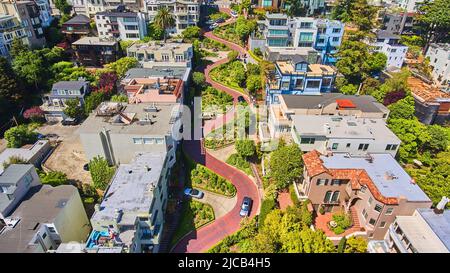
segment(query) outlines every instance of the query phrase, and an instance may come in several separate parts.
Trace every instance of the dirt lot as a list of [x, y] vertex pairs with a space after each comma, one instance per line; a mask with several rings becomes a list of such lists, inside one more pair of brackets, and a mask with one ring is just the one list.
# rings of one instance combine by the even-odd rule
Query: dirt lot
[[83, 170], [83, 165], [88, 163], [78, 134], [78, 130], [79, 126], [62, 126], [60, 123], [52, 125], [44, 125], [37, 130], [41, 133], [48, 136], [50, 140], [60, 142], [56, 148], [43, 166], [47, 168], [56, 171], [60, 171], [65, 173], [69, 179], [79, 182], [86, 183], [91, 183], [90, 173]]

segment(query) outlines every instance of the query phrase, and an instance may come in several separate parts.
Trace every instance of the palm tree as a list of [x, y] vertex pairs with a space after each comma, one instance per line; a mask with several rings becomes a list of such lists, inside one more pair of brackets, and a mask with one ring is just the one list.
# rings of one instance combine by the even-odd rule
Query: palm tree
[[175, 20], [174, 16], [170, 12], [168, 8], [167, 7], [163, 7], [158, 10], [158, 11], [154, 19], [154, 24], [162, 30], [164, 31], [164, 42], [166, 42], [166, 39], [167, 29], [175, 26]]

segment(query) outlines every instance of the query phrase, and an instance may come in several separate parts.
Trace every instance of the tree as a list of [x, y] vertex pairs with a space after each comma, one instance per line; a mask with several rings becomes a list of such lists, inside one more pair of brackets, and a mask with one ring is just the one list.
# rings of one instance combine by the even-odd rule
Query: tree
[[428, 149], [435, 153], [448, 150], [448, 148], [450, 144], [450, 128], [443, 127], [439, 125], [429, 125], [431, 126], [427, 126], [427, 130], [431, 137], [429, 141], [426, 145]]
[[12, 127], [9, 129], [4, 133], [4, 137], [7, 141], [7, 147], [12, 148], [17, 148], [21, 147], [26, 144], [34, 144], [37, 140], [38, 133], [32, 131], [27, 125], [18, 125], [20, 126]]
[[245, 42], [250, 34], [257, 29], [257, 22], [254, 20], [248, 20], [244, 17], [243, 16], [239, 16], [235, 24], [235, 32], [243, 42]]
[[262, 88], [261, 79], [262, 78], [258, 75], [251, 75], [247, 77], [246, 82], [246, 86], [248, 90], [251, 94], [255, 94], [256, 92]]
[[337, 250], [338, 253], [344, 253], [344, 252], [346, 245], [347, 238], [344, 235], [339, 242]]
[[44, 111], [38, 106], [34, 106], [24, 111], [23, 116], [24, 118], [32, 120], [33, 122], [37, 122], [42, 120], [44, 117]]
[[55, 0], [54, 3], [56, 7], [62, 14], [66, 15], [70, 15], [72, 8], [72, 6], [66, 1], [68, 0]]
[[50, 72], [53, 76], [52, 83], [60, 81], [67, 81], [78, 80], [79, 78], [83, 78], [87, 81], [92, 82], [96, 81], [94, 75], [88, 71], [83, 67], [75, 67], [73, 63], [65, 61], [60, 61], [52, 64], [50, 68]]
[[400, 91], [395, 91], [387, 93], [384, 98], [383, 100], [383, 104], [386, 106], [395, 103], [404, 98], [405, 98], [406, 94], [404, 90], [398, 90]]
[[16, 37], [13, 40], [13, 42], [11, 44], [10, 54], [13, 58], [29, 50], [28, 46], [25, 45], [22, 40]]
[[98, 84], [100, 89], [102, 89], [109, 93], [115, 92], [116, 88], [116, 84], [118, 80], [118, 77], [116, 73], [114, 72], [107, 71], [102, 73], [99, 76]]
[[168, 8], [167, 7], [163, 7], [158, 10], [158, 11], [153, 21], [155, 25], [156, 26], [161, 29], [164, 30], [164, 42], [166, 42], [167, 29], [168, 29], [172, 28], [175, 24], [176, 22], [174, 16], [170, 12]]
[[410, 95], [388, 106], [390, 113], [389, 118], [396, 119], [412, 119], [416, 116], [414, 116], [415, 111], [414, 102], [414, 98]]
[[147, 28], [148, 38], [150, 40], [161, 40], [164, 38], [165, 34], [165, 33], [164, 29], [159, 28], [155, 23], [149, 23]]
[[419, 152], [424, 146], [424, 144], [430, 141], [431, 137], [425, 125], [421, 123], [416, 119], [394, 119], [390, 118], [388, 122], [388, 126], [397, 136], [402, 142], [400, 146], [398, 155], [400, 161], [405, 162], [411, 159], [417, 158]]
[[418, 20], [426, 25], [426, 30], [423, 32], [425, 36], [424, 40], [426, 41], [425, 44], [424, 52], [426, 52], [430, 43], [436, 42], [440, 42], [441, 40], [445, 39], [450, 31], [450, 2], [447, 0], [426, 0], [418, 6], [418, 14], [419, 12]]
[[17, 78], [11, 66], [8, 61], [4, 58], [0, 56], [0, 123], [3, 124], [8, 121], [9, 121], [13, 113], [15, 113], [19, 105], [23, 104], [24, 94], [23, 88], [17, 80]]
[[356, 94], [358, 90], [358, 86], [354, 84], [348, 84], [339, 88], [340, 92], [347, 95], [352, 95]]
[[306, 11], [305, 6], [303, 1], [299, 0], [286, 0], [285, 2], [285, 6], [288, 6], [286, 13], [288, 16], [293, 17], [302, 17], [306, 15]]
[[332, 10], [332, 18], [346, 22], [352, 22], [357, 25], [360, 30], [365, 31], [371, 30], [374, 26], [374, 23], [376, 18], [377, 8], [373, 6], [368, 4], [367, 0], [339, 0]]
[[66, 107], [63, 111], [65, 115], [66, 115], [71, 118], [80, 119], [84, 116], [84, 110], [81, 105], [80, 100], [77, 98], [73, 98], [65, 101]]
[[184, 39], [191, 39], [198, 38], [200, 37], [200, 33], [201, 29], [197, 26], [189, 26], [191, 27], [187, 27], [184, 31], [183, 29], [182, 35]]
[[3, 169], [7, 169], [10, 165], [15, 164], [27, 164], [28, 162], [23, 158], [22, 157], [13, 155], [8, 158], [8, 160], [3, 162]]
[[92, 159], [89, 163], [89, 170], [92, 178], [93, 184], [96, 189], [105, 190], [113, 176], [115, 171], [115, 168], [109, 166], [107, 160], [99, 156], [97, 156]]
[[47, 173], [43, 172], [38, 173], [41, 180], [42, 184], [46, 184], [50, 185], [54, 187], [61, 185], [69, 184], [68, 183], [67, 175], [65, 173], [58, 171], [51, 171]]
[[197, 87], [203, 87], [205, 83], [205, 75], [203, 73], [199, 72], [194, 72], [192, 78], [192, 79], [194, 83]]
[[245, 139], [241, 140], [236, 140], [235, 145], [236, 150], [239, 155], [244, 158], [247, 158], [253, 156], [255, 153], [255, 145], [253, 140], [249, 139]]
[[346, 240], [345, 249], [344, 248], [344, 253], [366, 253], [367, 251], [367, 241], [362, 237], [358, 237], [352, 236]]
[[107, 64], [106, 67], [114, 71], [118, 77], [123, 77], [128, 70], [137, 66], [138, 62], [135, 58], [131, 57], [124, 57], [112, 63]]
[[93, 92], [85, 98], [85, 114], [88, 115], [95, 109], [99, 106], [101, 102], [105, 101], [106, 97], [107, 97], [105, 93], [103, 92]]
[[275, 180], [278, 189], [285, 188], [296, 179], [297, 179], [302, 175], [303, 171], [303, 167], [302, 154], [297, 144], [291, 144], [284, 146], [278, 148], [278, 149], [271, 153], [269, 162], [270, 174], [271, 178]]
[[14, 71], [15, 71], [19, 78], [23, 79], [27, 84], [32, 85], [38, 90], [39, 83], [43, 81], [45, 73], [44, 61], [41, 56], [34, 51], [25, 51], [15, 57], [12, 63]]
[[123, 94], [116, 94], [111, 97], [111, 101], [116, 102], [123, 102], [127, 103], [128, 101], [128, 96], [127, 96]]

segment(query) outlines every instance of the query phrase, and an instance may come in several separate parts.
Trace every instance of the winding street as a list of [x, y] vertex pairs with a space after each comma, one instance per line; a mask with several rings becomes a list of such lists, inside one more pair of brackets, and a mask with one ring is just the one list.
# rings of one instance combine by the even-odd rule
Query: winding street
[[[175, 253], [197, 253], [206, 251], [221, 241], [225, 237], [234, 233], [239, 229], [241, 218], [239, 214], [241, 204], [245, 195], [253, 199], [253, 205], [250, 217], [254, 217], [259, 210], [260, 202], [260, 198], [258, 189], [255, 183], [251, 178], [241, 171], [214, 157], [206, 151], [202, 153], [203, 149], [199, 140], [183, 141], [184, 150], [194, 161], [205, 166], [230, 181], [237, 188], [237, 201], [234, 208], [222, 217], [216, 219], [211, 223], [197, 230], [193, 231], [188, 234], [177, 243], [171, 251]], [[228, 61], [227, 57], [213, 64], [206, 67], [204, 71], [206, 82], [216, 89], [223, 91], [233, 96], [235, 104], [237, 101], [237, 97], [242, 96], [250, 103], [250, 99], [245, 95], [235, 90], [213, 81], [209, 74], [212, 69]], [[204, 36], [222, 43], [242, 54], [248, 54], [246, 50], [240, 46], [215, 36], [211, 31], [207, 31]], [[214, 120], [214, 124], [205, 125], [204, 128], [209, 128], [208, 131], [204, 131], [205, 134], [213, 128], [218, 128], [232, 119], [234, 115], [234, 111], [228, 111], [230, 112]], [[230, 23], [231, 20], [223, 24]]]

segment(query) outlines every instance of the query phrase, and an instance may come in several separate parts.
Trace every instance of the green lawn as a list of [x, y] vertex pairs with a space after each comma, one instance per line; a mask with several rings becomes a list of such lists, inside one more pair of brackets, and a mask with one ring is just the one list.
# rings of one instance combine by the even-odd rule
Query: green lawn
[[189, 201], [185, 201], [182, 208], [182, 215], [177, 229], [172, 239], [171, 244], [173, 246], [184, 236], [190, 232], [203, 226], [209, 223], [215, 219], [213, 209], [210, 205], [206, 204], [190, 199]]

